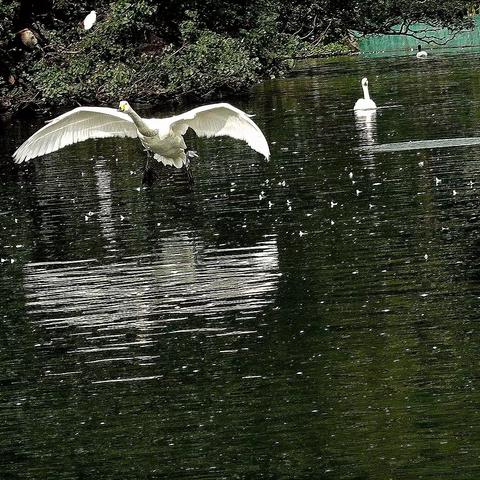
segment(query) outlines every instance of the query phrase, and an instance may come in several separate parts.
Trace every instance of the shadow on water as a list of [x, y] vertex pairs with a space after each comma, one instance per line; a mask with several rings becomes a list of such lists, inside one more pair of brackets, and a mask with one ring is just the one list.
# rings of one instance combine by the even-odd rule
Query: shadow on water
[[[43, 122], [36, 120], [1, 125], [0, 214], [0, 377], [2, 409], [0, 415], [0, 473], [7, 479], [146, 478], [210, 479], [477, 478], [480, 429], [478, 383], [480, 268], [478, 196], [479, 150], [463, 143], [456, 148], [398, 149], [398, 142], [434, 139], [478, 137], [480, 100], [474, 54], [467, 58], [446, 56], [419, 63], [409, 58], [343, 58], [304, 63], [293, 76], [260, 84], [240, 107], [253, 114], [271, 143], [272, 159], [267, 163], [241, 143], [229, 139], [187, 140], [200, 156], [193, 166], [196, 187], [189, 191], [181, 175], [167, 170], [159, 184], [149, 190], [141, 188], [142, 148], [128, 139], [85, 142], [19, 167], [12, 165], [10, 154]], [[352, 110], [362, 77], [368, 75], [372, 97], [381, 108], [371, 114], [356, 116]]]

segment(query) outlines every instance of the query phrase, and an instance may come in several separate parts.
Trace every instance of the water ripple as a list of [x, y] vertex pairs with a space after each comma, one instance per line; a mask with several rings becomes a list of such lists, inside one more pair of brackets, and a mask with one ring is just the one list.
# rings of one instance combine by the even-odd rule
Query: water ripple
[[[127, 362], [132, 359], [125, 352], [154, 346], [164, 336], [201, 335], [217, 337], [238, 337], [257, 333], [256, 329], [249, 328], [255, 321], [255, 315], [273, 301], [278, 281], [278, 254], [275, 236], [269, 236], [255, 245], [243, 248], [220, 248], [204, 247], [198, 239], [191, 239], [185, 235], [178, 235], [165, 242], [163, 252], [156, 257], [138, 257], [115, 263], [98, 265], [93, 260], [66, 262], [37, 262], [24, 266], [27, 307], [34, 323], [46, 331], [51, 339], [42, 344], [53, 348], [57, 344], [69, 344], [68, 353], [84, 356], [85, 363], [115, 362]], [[147, 356], [135, 355], [136, 360], [152, 360], [155, 356]]]

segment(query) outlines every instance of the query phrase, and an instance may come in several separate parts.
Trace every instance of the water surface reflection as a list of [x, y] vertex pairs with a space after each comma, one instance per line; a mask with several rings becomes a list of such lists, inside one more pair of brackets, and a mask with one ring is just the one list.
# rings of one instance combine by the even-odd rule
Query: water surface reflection
[[[10, 479], [145, 478], [199, 479], [444, 478], [477, 479], [480, 430], [478, 385], [480, 266], [478, 196], [480, 153], [468, 140], [480, 136], [476, 63], [478, 54], [417, 62], [415, 58], [331, 59], [301, 64], [293, 76], [260, 84], [246, 101], [234, 103], [255, 117], [272, 145], [272, 161], [266, 162], [239, 142], [221, 139], [187, 141], [201, 156], [193, 166], [196, 188], [188, 190], [181, 176], [167, 170], [156, 188], [141, 189], [142, 151], [135, 142], [107, 140], [76, 145], [17, 169], [9, 153], [42, 123], [34, 120], [2, 125], [0, 188], [0, 375], [2, 409], [0, 415], [0, 476]], [[360, 118], [352, 113], [360, 79], [366, 75], [374, 81], [377, 113]], [[437, 147], [451, 136], [450, 148], [406, 149], [398, 143], [434, 141]]]

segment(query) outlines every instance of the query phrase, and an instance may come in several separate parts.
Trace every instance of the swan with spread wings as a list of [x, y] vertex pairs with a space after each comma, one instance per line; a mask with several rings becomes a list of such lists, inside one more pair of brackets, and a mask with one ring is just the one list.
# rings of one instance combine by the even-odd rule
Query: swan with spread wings
[[[167, 118], [155, 118], [145, 119], [139, 116], [127, 101], [121, 101], [118, 110], [106, 107], [78, 107], [52, 120], [26, 140], [13, 154], [15, 162], [20, 163], [58, 150], [69, 145], [93, 138], [124, 137], [138, 138], [149, 155], [160, 163], [183, 169], [191, 181], [191, 174], [188, 169], [189, 159], [197, 155], [187, 151], [183, 136], [190, 127], [200, 137], [211, 137], [226, 136], [245, 141], [253, 149], [268, 159], [270, 154], [268, 144], [261, 130], [245, 112], [227, 103], [220, 103], [198, 107], [182, 114]], [[148, 159], [144, 174], [144, 183], [148, 178]]]

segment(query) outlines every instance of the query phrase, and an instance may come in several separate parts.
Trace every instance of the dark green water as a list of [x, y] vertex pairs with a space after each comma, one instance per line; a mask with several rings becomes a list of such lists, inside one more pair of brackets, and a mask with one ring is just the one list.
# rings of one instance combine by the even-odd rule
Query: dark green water
[[[39, 120], [9, 122], [0, 127], [0, 479], [49, 479], [478, 479], [480, 475], [480, 206], [480, 150], [478, 146], [404, 151], [369, 151], [364, 147], [397, 142], [480, 136], [479, 54], [428, 58], [338, 59], [303, 64], [292, 78], [270, 81], [254, 89], [248, 101], [234, 103], [255, 116], [271, 144], [272, 158], [268, 164], [242, 143], [224, 139], [188, 141], [201, 157], [193, 167], [197, 185], [189, 192], [180, 174], [172, 174], [151, 190], [140, 190], [142, 150], [134, 141], [120, 139], [79, 144], [16, 168], [10, 157], [16, 147], [43, 123]], [[360, 94], [360, 78], [366, 75], [379, 109], [374, 117], [356, 119], [351, 108]]]

